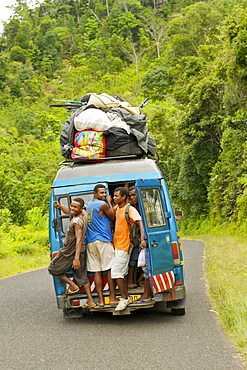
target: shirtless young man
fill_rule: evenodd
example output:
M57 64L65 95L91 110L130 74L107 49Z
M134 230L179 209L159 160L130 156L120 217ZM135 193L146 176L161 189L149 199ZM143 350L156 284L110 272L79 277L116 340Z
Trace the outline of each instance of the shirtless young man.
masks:
M53 276L68 284L69 288L67 289L66 294L73 294L80 291L80 286L83 286L88 298L87 303L82 307L92 307L96 306L92 298L89 281L87 277L87 273L84 240L86 229L87 220L86 213L84 209L84 202L82 198L77 198L72 201L70 208L72 218L65 236L64 247L61 248L58 254L51 262L48 268L49 273ZM66 276L66 272L72 267L77 284L76 284ZM65 214L69 213L68 209L61 205L59 202L55 201L54 206L62 210Z

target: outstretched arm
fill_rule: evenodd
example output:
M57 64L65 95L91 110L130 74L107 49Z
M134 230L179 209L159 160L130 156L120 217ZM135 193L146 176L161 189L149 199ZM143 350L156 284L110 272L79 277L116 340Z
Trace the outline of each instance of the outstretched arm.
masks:
M106 200L108 204L103 204L100 208L101 213L102 213L101 215L105 214L111 221L115 221L115 214L113 210L113 208L111 202L111 197L107 197Z
M147 246L147 244L144 238L145 236L143 225L142 221L141 220L136 222L139 226L140 228L140 234L141 240L140 247L142 248L146 248Z
M61 210L66 214L69 214L69 210L65 207L61 205L58 201L54 201L54 207L55 207Z

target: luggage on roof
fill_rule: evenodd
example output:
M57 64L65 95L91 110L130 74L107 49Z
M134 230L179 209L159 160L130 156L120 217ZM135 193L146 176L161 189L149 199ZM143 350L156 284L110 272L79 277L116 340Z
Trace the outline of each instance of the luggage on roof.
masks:
M149 136L146 124L147 120L146 115L142 115L139 108L131 107L129 103L118 100L106 94L98 94L90 93L82 96L81 100L84 104L72 114L64 124L61 131L60 138L60 146L62 155L67 159L71 160L90 160L90 158L84 158L79 156L79 151L74 142L75 135L85 130L91 130L102 131L105 137L106 149L106 157L111 157L133 155L140 157L144 155L150 155L154 156L156 153L156 145L154 139ZM96 151L92 146L92 143L89 142L87 146L88 151L92 153ZM97 158L91 158L92 161Z

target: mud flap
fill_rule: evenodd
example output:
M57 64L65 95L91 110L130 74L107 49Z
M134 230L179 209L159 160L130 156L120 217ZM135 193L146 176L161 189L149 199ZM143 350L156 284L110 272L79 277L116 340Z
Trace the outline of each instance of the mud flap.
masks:
M82 308L80 307L78 308L64 308L63 311L63 316L65 319L74 318L81 318L83 317Z

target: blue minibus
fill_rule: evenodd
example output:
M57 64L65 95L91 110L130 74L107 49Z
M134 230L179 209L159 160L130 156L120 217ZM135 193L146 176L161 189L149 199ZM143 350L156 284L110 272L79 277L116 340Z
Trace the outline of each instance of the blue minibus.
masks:
M140 286L129 290L129 294L132 298L133 303L129 304L124 311L117 311L110 305L109 292L106 276L106 272L102 272L103 287L105 305L102 311L110 312L114 315L126 315L135 310L151 309L162 301L173 315L185 315L185 307L186 291L184 277L184 263L181 239L167 186L159 162L150 158L144 158L138 159L129 157L123 158L119 157L95 163L84 163L64 162L56 175L51 189L49 213L49 237L51 258L55 257L63 245L66 232L70 219L70 215L65 214L59 209L54 206L54 201L58 201L62 205L68 209L74 198L80 197L84 199L85 207L89 201L93 199L93 188L99 183L105 185L108 195L112 195L115 189L120 186L128 187L135 186L137 190L138 202L142 218L148 245L146 256L150 284L152 292L152 301L141 304L135 304L135 300L141 297L144 288ZM83 289L74 294L66 295L66 288L57 278L53 278L58 309L63 309L64 318L73 318L82 317L87 310L94 312L98 308L81 308L86 303L87 297ZM93 278L93 273L88 273L93 298L97 303L97 295ZM67 273L69 278L74 279L72 270Z

